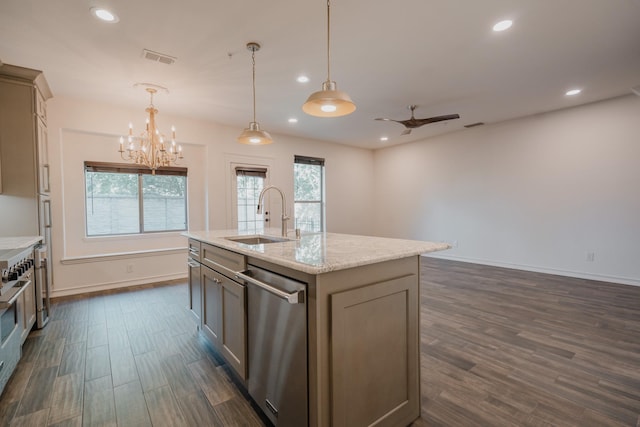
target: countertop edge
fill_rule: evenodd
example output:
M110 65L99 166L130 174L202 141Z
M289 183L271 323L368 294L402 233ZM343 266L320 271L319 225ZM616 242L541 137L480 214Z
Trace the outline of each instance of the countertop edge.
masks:
M227 240L224 238L241 234L252 235L251 233L239 233L235 230L215 230L211 231L188 231L181 234L185 236L215 246L308 274L317 275L367 265L404 258L451 248L449 244L430 242L369 236L330 233L315 233L303 235L301 239L265 245L248 245ZM309 263L293 259L298 250L303 250L305 245L317 244L318 239L324 247L318 250L330 257L341 259L328 262ZM343 253L335 250L341 245L349 249L342 258ZM277 236L276 232L266 232L262 235ZM384 249L374 248L375 245L383 245Z

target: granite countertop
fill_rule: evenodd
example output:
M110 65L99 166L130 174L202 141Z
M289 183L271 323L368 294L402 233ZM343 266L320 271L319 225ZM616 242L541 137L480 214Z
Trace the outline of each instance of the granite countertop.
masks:
M19 236L17 237L0 237L0 250L14 249L18 249L27 248L36 244L44 239L40 236Z
M224 237L243 235L251 236L256 233L243 233L236 230L215 230L211 231L190 231L183 233L183 235L209 244L296 270L315 275L328 272L350 268L442 250L448 249L452 246L445 243L440 243L366 236L330 233L317 233L303 234L299 240L253 245L249 245L228 240ZM280 237L280 230L268 229L263 235Z

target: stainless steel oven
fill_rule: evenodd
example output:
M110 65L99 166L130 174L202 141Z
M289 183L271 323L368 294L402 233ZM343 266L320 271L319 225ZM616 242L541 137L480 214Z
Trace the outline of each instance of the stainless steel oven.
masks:
M21 351L21 334L24 327L24 305L21 304L23 292L27 289L33 291L32 284L34 265L33 252L32 248L8 250L0 250L0 269L1 273L0 292L0 393L1 393L19 360Z

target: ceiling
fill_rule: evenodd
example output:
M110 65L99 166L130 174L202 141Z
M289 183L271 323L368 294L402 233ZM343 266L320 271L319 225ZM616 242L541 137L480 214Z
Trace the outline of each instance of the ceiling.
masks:
M239 133L252 120L251 55L244 46L254 40L263 46L256 54L257 122L273 135L286 134L373 149L428 138L477 122L492 123L631 93L630 87L640 85L640 0L450 0L446 1L418 0L374 1L368 0L332 0L331 77L355 101L358 110L346 117L320 118L305 115L300 108L309 94L320 89L326 76L326 2L322 0L245 0L225 1L199 0L77 0L57 1L35 0L1 0L0 5L0 61L43 70L55 96L73 97L144 109L148 103L147 94L134 83L147 82L169 88L169 94L157 94L154 105L160 110L159 125L166 113L236 126ZM416 118L458 113L461 119L427 125L403 137L401 124L372 120L377 117L408 119L410 104L417 104ZM107 6L119 16L118 24L100 22L88 12L92 6ZM145 48L178 58L174 64L168 65L141 58ZM493 24L504 19L514 20L513 28L499 33L491 31ZM583 88L582 94L570 98L563 94L571 88ZM295 81L298 74L306 74L311 80L304 85ZM299 119L295 124L287 123L290 116Z

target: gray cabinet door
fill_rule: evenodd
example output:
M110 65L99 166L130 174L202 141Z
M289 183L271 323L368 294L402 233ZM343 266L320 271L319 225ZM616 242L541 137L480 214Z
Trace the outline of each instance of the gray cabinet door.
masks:
M189 307L196 319L198 326L201 327L202 323L203 300L202 295L203 294L202 285L201 268L200 264L196 261L189 259L188 263L189 279Z
M203 324L202 329L206 337L215 348L220 351L221 347L222 321L222 276L207 267L201 266L201 282L204 300L202 318Z
M246 352L247 345L246 322L246 291L245 287L229 279L224 277L222 291L222 333L221 342L222 346L221 350L223 355L229 364L238 374L242 379L246 379Z
M332 380L332 426L376 425L383 426L406 425L418 416L420 407L419 339L418 279L414 274L395 279L371 284L331 295L331 323L334 327L331 346Z

